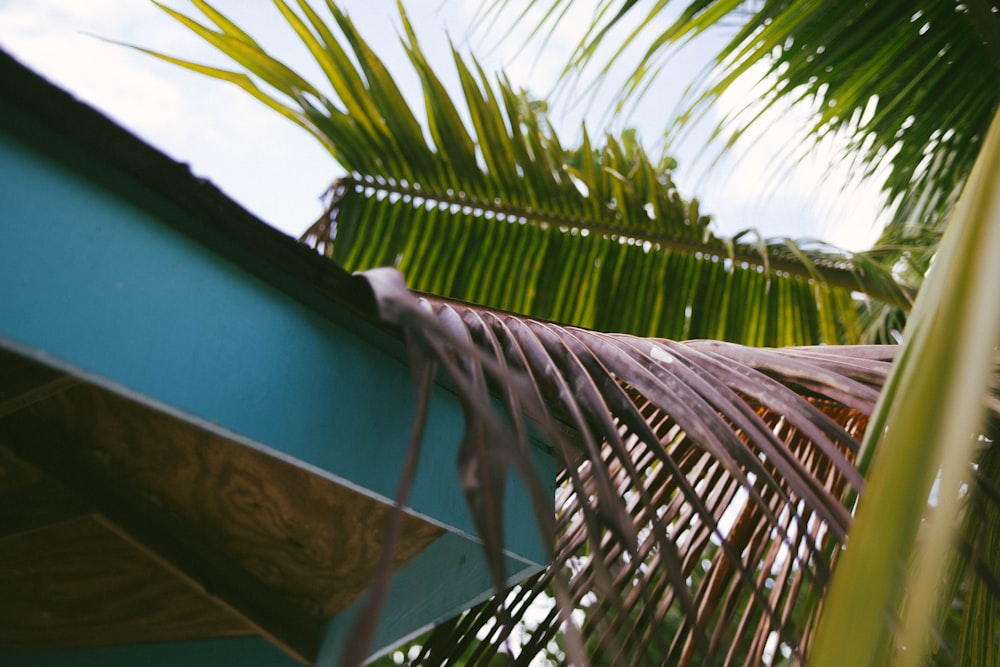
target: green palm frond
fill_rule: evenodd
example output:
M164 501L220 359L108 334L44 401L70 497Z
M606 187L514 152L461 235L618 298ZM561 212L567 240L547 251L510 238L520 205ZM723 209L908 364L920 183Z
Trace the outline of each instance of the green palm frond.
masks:
M894 221L885 228L873 246L863 254L896 276L903 284L920 285L929 270L945 229L945 219L938 220L930 219L924 222L907 222L897 213ZM898 342L908 317L908 309L881 301L869 300L859 305L859 314L864 340L874 342Z
M301 79L199 0L209 25L170 13L240 64L246 73L224 72L190 64L194 70L248 87L239 76L250 74L272 90L270 104L317 136L349 173L335 183L329 212L305 237L351 271L386 265L403 269L413 288L543 318L594 328L675 338L716 338L760 345L855 342L861 338L853 291L906 308L913 294L876 263L813 243L716 237L695 201L683 201L667 172L626 142L607 136L601 146L593 146L585 130L579 148L565 149L537 109L502 77L493 83L477 63L453 54L463 92L462 105L454 102L424 56L404 14L404 45L423 86L426 121L422 126L382 64L344 13L331 4L329 9L342 36L340 42L303 0L298 1L299 14L279 0L281 12L323 68L331 94Z
M859 499L850 544L834 575L815 643L816 665L917 665L934 646L935 611L951 604L942 574L956 557L952 547L960 517L971 511L995 519L991 504L969 503L969 490L996 489L996 478L978 482L989 469L996 417L983 413L982 401L996 398L996 350L1000 335L1000 305L992 288L1000 281L1000 266L994 261L1000 250L1000 117L993 122L976 165L946 231L935 264L916 303L898 358L883 390L858 461L869 485ZM969 614L963 634L985 634L987 646L996 640L992 626L979 626L993 615L982 608ZM957 556L974 564L996 562L996 555L987 541L970 554ZM989 530L961 536L966 546L989 537ZM843 642L844 635L853 637L849 645ZM885 623L887 615L899 622Z
M1000 448L992 447L983 452L978 462L978 469L973 476L974 493L967 498L960 532L956 539L956 550L961 557L953 559L944 588L944 598L952 603L944 606L940 623L942 640L933 645L935 665L990 665L1000 662L1000 560L1000 489L996 486L1000 477ZM993 420L986 430L988 438L995 443L1000 434L997 422Z
M914 224L944 217L951 208L972 166L1000 98L1000 89L994 84L1000 71L1000 15L997 3L981 0L959 3L935 0L862 2L783 0L690 0L686 2L637 3L632 0L604 0L599 4L601 17L583 39L571 63L577 72L591 64L605 75L614 61L627 59L631 74L621 91L621 104L634 104L661 71L672 49L710 29L724 26L734 34L716 56L714 70L695 85L702 93L685 118L708 108L736 81L757 83L757 91L745 106L749 113L723 119L718 129L732 140L745 132L764 109L790 102L805 102L815 111L813 123L803 134L817 140L836 133L848 140L848 159L857 158L860 171L870 176L876 168L890 166L885 188L902 224ZM556 29L564 0L534 1L546 9L548 31ZM624 29L624 18L633 14L639 27ZM603 43L613 34L619 47Z

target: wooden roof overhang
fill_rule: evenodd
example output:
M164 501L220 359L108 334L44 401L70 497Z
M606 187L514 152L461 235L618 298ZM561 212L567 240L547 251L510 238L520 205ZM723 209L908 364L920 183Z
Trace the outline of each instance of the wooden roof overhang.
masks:
M334 664L373 573L409 433L415 401L399 338L377 322L366 285L253 217L205 181L0 53L0 297L0 655L3 664L79 664L80 650L99 651L101 664L205 659L212 664L295 664ZM421 458L377 646L383 649L491 594L490 578L458 485L454 461L464 422L458 400L446 387L436 385ZM543 558L526 493L508 492L509 517L507 545L509 580L516 581L539 568ZM539 450L539 464L554 472L554 462Z

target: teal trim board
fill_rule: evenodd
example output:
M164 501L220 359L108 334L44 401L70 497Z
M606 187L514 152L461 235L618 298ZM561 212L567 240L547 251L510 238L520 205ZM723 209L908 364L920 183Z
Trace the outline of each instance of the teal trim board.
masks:
M2 656L2 664L14 667L258 667L299 667L300 663L291 658L262 638L253 637L183 642L107 647L19 654Z
M447 619L488 598L493 592L489 572L481 567L482 553L479 545L451 534L446 534L409 562L403 570L397 572L390 583L384 614L376 632L374 645L380 647L371 657L378 657L387 653L404 641L418 636L432 626L425 619ZM364 604L363 599L332 619L326 626L316 664L325 667L334 667L351 635L355 621ZM507 557L508 584L515 584L537 571L536 567ZM440 575L442 571L447 573L449 586L440 586Z
M217 211L235 206L219 193L200 211L184 201L189 187L192 200L205 200L204 185L185 172L166 184L103 155L88 133L56 126L49 103L26 109L12 92L0 106L0 346L260 450L378 499L393 497L413 417L414 396L400 341L358 314L358 308L330 297L328 285L342 280L337 268L241 212L239 225ZM457 399L447 388L435 385L421 459L410 502L413 513L446 529L447 533L402 570L392 588L380 646L385 647L490 594L488 574L456 476L455 455L465 422ZM516 478L507 495L507 552L511 582L540 569L545 552L532 519L534 509ZM126 156L140 150L151 154L142 167L163 162L165 171L180 167L68 97L70 121L91 124L112 139L102 141ZM199 664L184 657L202 649L250 651L256 640L223 640L174 646L164 652L170 663ZM351 611L327 627L320 661L331 665ZM135 648L82 650L78 655L108 656L108 665ZM545 479L555 479L555 461L540 448L536 457ZM62 93L29 76L24 85L41 98ZM234 241L225 224L267 244ZM282 658L260 655L251 664L282 665ZM28 655L3 664L40 664ZM27 76L5 61L4 75ZM301 262L305 269L283 269ZM144 659L141 664L168 664Z

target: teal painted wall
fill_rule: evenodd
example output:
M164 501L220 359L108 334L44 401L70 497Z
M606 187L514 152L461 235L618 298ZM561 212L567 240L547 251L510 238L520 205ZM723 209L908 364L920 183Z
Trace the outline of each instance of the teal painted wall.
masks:
M415 406L409 375L395 341L336 307L322 314L222 258L152 214L80 174L8 137L0 146L0 204L3 242L0 246L0 344L79 373L148 402L169 406L208 425L314 466L335 477L385 497L393 496ZM413 509L457 531L474 532L457 484L454 459L464 422L456 397L436 386L420 470L413 491ZM542 557L533 528L512 520L507 542L512 550L536 561ZM525 493L511 493L512 516L531 516ZM184 215L166 203L160 202L162 219Z
M329 477L387 498L394 494L415 405L399 342L300 286L264 279L211 251L187 232L201 224L124 175L108 170L11 110L0 108L0 346L25 354L275 454L306 463ZM457 481L454 458L465 422L456 397L439 385L434 393L420 467L412 495L412 509L452 531L397 577L381 641L386 644L446 617L489 593L489 579ZM512 581L533 571L545 559L527 494L515 478L507 495L507 544ZM259 644L238 642L178 645L153 652L167 662L131 662L132 648L73 654L77 666L85 656L101 656L102 664L200 664L182 657L230 647L236 656L250 650L257 665L281 665L283 656L254 652ZM331 665L352 612L330 624L322 659ZM554 480L555 461L539 451L543 477ZM15 664L51 664L39 656L19 656Z

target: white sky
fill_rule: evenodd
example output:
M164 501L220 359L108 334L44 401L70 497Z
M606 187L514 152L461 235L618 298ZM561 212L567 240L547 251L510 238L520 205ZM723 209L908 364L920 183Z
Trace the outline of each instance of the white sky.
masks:
M189 163L197 175L208 179L262 219L294 236L302 232L321 212L320 196L341 170L310 136L234 87L200 77L125 48L95 39L92 34L144 46L189 59L228 66L214 51L146 0L0 0L0 46L30 67L93 106L176 160ZM702 211L713 215L719 232L729 235L751 226L766 236L817 237L846 248L861 249L872 243L879 206L878 189L871 184L840 190L850 176L833 149L820 150L779 177L766 165L789 149L790 135L806 121L803 113L790 112L741 153L742 158L708 169L714 150L704 151L702 129L672 152L680 163L674 177L684 198L698 197ZM440 73L452 71L446 35L466 49L470 44L488 72L504 67L513 82L544 96L554 83L576 37L569 28L550 40L542 58L527 52L515 59L524 31L502 41L496 24L470 34L469 24L481 2L470 0L403 0L422 44ZM395 2L388 0L344 0L340 2L393 73L400 73L404 90L415 104L421 103L416 81L398 44ZM670 63L670 72L647 97L629 122L638 128L646 144L660 138L684 88L707 60L712 43L688 50ZM269 1L217 0L214 5L297 70L312 72L307 55ZM551 110L564 144L572 144L585 111L578 95L572 104L563 95ZM590 108L587 120L592 137L601 133L604 97ZM573 6L573 22L582 28L590 20L588 1ZM730 109L741 105L750 91L723 100ZM184 0L170 0L169 5L195 15ZM717 46L724 34L708 38Z

